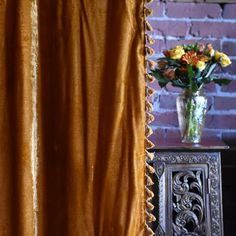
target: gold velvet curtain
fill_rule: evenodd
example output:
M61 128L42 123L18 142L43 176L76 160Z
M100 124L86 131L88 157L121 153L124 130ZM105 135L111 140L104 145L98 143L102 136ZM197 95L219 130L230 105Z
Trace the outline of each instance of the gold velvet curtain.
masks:
M144 131L145 123L144 104L145 98L144 65L143 0L137 0L20 0L1 0L0 5L0 236L18 235L81 236L129 236L144 235L145 221L145 184Z

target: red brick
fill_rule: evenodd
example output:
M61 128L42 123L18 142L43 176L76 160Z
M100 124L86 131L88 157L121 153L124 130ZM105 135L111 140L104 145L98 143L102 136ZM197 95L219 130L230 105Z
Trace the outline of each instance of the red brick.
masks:
M148 8L153 10L153 12L152 16L157 17L163 17L164 15L164 10L165 4L157 1L153 1L153 2L147 5Z
M208 129L204 128L203 131L202 135L202 139L207 138L219 137L220 135L220 131L212 130L213 129Z
M153 82L152 84L149 85L157 91L165 90L169 92L176 93L181 93L182 91L182 89L178 87L174 87L170 84L167 85L166 88L161 88L158 83L157 81Z
M156 39L154 45L150 46L155 50L156 53L162 53L166 48L165 43L163 39Z
M154 112L158 110L159 110L159 102L160 104L159 100L160 94L159 96L156 92L153 96L151 96L150 100L153 105L154 111Z
M231 133L227 132L223 132L222 135L222 139L228 144L233 144L234 147L236 143L236 132L229 132Z
M182 36L186 36L186 34L188 30L188 26L187 22L183 21L164 21L152 20L154 21L150 21L151 26L152 24L153 29L157 31L156 34L158 35L167 36L165 35L174 36L178 36L178 37Z
M217 110L227 110L236 109L236 98L234 97L215 97L214 108ZM236 121L236 118L235 119Z
M236 56L236 42L229 42L225 41L227 42L223 42L223 49L222 51L228 55L231 56Z
M230 84L226 86L222 86L221 89L222 92L231 92L229 93L234 92L236 92L236 80L233 80L233 82L232 80Z
M166 49L170 49L178 45L188 44L192 44L196 43L196 40L184 40L180 39L178 40L167 40L166 43Z
M170 17L179 18L187 17L190 18L203 18L207 17L212 18L217 18L221 17L221 10L222 12L220 5L216 4L211 4L209 7L209 4L203 3L167 3L167 10L166 15Z
M226 71L224 72L229 72L231 74L236 74L236 60L231 60L232 62L233 63L224 69Z
M177 93L182 93L183 89L182 89L178 87L174 87L170 84L168 84L166 88L168 92Z
M210 84L205 84L203 88L204 88L204 90L205 94L209 93L216 92L216 85L213 83L208 83Z
M177 139L181 140L181 137L179 129L172 128L174 129L167 129L166 132L166 137L167 141L169 139Z
M153 134L154 135L150 136L149 140L153 142L154 144L158 145L158 141L160 140L169 139L178 138L176 139L181 139L179 129L177 128L172 128L168 129L164 128L158 128L154 130L153 129Z
M212 109L213 103L213 97L211 96L207 96L207 111L210 111ZM206 93L205 95L207 95Z
M171 127L178 127L178 122L177 113L175 112L169 112L161 113L159 112L154 114L155 116L155 121L151 124L153 125L160 126L164 127L162 126Z
M176 97L178 96L170 95L161 95L160 98L160 108L171 109L176 109Z
M192 22L192 26L190 32L193 36L208 37L213 37L220 38L224 37L235 38L236 36L236 23L224 22Z
M165 139L166 134L166 130L163 128L155 128L157 129L153 129L153 133L149 138L150 142L151 141L156 145L158 145L158 140L162 140Z
M219 50L220 48L220 40L200 40L202 41L194 40L184 40L180 39L178 40L167 40L166 44L166 48L169 49L175 47L177 45L189 44L193 44L197 42L205 44L207 43L211 43L215 49Z
M236 4L225 4L223 14L223 18L232 19L236 18Z
M236 129L236 120L235 115L207 115L206 122L205 128L218 129Z
M157 80L154 81L154 82L150 84L150 88L151 87L157 91L161 90L160 86L159 85Z

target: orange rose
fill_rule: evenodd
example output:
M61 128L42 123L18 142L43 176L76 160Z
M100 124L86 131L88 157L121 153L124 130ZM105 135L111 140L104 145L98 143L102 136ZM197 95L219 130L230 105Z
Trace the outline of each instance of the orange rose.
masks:
M158 67L160 70L165 68L165 67L167 63L168 62L164 61L161 60L157 62L158 66Z
M156 62L151 60L147 60L148 65L150 69L154 70L156 66L157 63Z
M192 51L188 51L190 52L185 53L181 58L182 61L186 62L186 63L191 65L195 65L197 64L199 60L197 56L196 52Z
M162 52L164 53L163 54L168 58L170 57L170 51L166 50Z
M198 57L200 61L205 62L209 61L209 57L208 57L204 55L199 55Z
M173 69L169 69L171 68L167 69L168 70L164 71L164 73L163 73L166 78L170 80L176 79L175 78L175 70Z
M201 43L200 44L199 42L198 47L199 52L203 52L205 47L205 45Z
M213 48L212 44L208 43L210 44L207 44L207 50L209 51L213 50Z

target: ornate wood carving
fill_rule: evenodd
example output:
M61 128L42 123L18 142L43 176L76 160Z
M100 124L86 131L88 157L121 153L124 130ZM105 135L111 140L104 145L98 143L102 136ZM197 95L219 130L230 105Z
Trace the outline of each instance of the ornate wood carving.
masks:
M172 184L171 189L172 189L173 217L173 233L178 236L185 235L195 235L193 236L201 235L206 235L205 228L204 205L203 186L202 179L203 175L202 171L198 170L196 171L187 171L173 172Z
M157 180L154 187L158 189L158 212L155 213L158 220L158 226L156 229L156 235L165 236L219 236L223 236L221 185L221 177L220 154L217 152L155 152L155 159L149 163L154 166L156 172Z

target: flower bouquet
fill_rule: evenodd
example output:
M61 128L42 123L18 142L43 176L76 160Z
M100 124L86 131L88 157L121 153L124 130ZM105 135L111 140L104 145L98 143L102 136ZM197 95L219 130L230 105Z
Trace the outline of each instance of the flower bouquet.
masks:
M202 131L204 124L207 107L207 101L206 97L202 95L202 88L205 84L212 83L220 85L225 85L229 84L230 80L213 76L213 72L218 68L224 69L223 68L231 64L229 57L224 53L214 50L211 44L206 44L196 43L194 44L177 46L169 50L163 51L164 57L157 60L157 64L151 69L150 74L154 76L158 81L160 87L165 87L169 83L173 86L182 88L185 92L177 98L177 103L176 103L182 141L188 143L200 143Z

